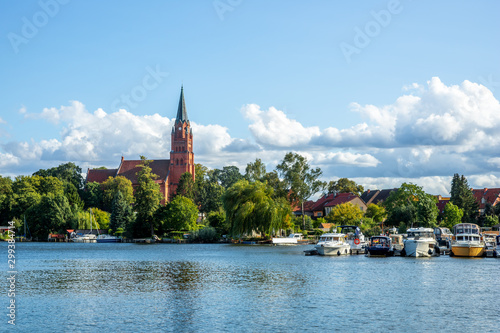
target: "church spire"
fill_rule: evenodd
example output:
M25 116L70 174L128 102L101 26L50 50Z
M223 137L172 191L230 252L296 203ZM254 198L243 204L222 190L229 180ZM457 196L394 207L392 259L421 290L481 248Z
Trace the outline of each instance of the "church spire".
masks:
M181 86L181 91L178 108L176 120L176 122L189 122L188 115L187 117L187 112L185 104L183 89L183 86Z

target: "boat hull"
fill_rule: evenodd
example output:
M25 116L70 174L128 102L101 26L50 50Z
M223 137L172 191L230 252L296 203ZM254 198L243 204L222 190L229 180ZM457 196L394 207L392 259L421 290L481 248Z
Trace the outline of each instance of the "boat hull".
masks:
M480 257L484 256L485 252L485 248L482 246L478 246L456 245L452 245L451 250L453 254L452 253L453 256L462 257Z
M369 256L392 256L394 253L392 248L384 247L370 247L370 245L367 249Z
M122 241L119 239L97 239L97 243L118 243Z
M298 240L294 238L273 238L272 241L273 244L278 245L294 245L298 244Z
M434 253L434 245L427 241L411 240L407 240L404 244L404 249L406 256L413 257L431 257Z
M341 245L327 245L317 246L316 249L319 255L328 256L334 256L345 255L350 254L350 246L347 244L343 244Z

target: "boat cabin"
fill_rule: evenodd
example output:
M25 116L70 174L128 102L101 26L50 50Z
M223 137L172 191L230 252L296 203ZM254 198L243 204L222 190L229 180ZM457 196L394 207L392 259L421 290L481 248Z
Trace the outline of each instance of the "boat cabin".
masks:
M466 235L457 235L456 237L456 241L460 241L475 242L479 242L480 240L480 236L478 235L468 234L464 234Z
M480 229L478 225L477 224L467 223L458 223L460 224L456 224L453 228L453 234L456 236L462 234L475 234L479 235L480 233Z
M412 228L407 230L407 238L431 238L435 239L435 237L434 230L430 228Z
M391 238L387 236L372 236L370 240L370 246L375 246L390 247L391 243Z

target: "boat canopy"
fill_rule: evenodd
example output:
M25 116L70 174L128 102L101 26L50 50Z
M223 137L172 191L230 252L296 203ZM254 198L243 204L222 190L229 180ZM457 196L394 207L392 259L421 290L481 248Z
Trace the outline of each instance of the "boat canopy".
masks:
M458 224L453 227L453 231L454 235L463 234L480 234L480 229L478 225L477 224L467 223L461 223L459 224Z

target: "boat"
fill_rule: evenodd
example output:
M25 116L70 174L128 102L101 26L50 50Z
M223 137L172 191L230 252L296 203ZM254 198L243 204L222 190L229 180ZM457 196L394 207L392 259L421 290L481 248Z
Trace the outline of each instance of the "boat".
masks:
M450 230L449 228L441 227L435 227L434 230L435 237L439 247L441 253L449 252L451 249L451 243L453 238L453 234Z
M351 254L364 254L367 243L364 235L359 228L360 227L349 225L344 225L339 227L340 228L340 232L346 235L346 238L350 246Z
M96 239L97 243L116 243L121 242L121 238L107 234L102 234L98 236L97 237Z
M427 257L436 256L440 254L440 250L437 244L434 233L434 229L428 228L418 227L420 228L411 228L407 230L407 237L404 241L404 248L402 252L401 251L401 256L418 257Z
M346 238L346 235L342 233L327 233L322 235L321 235L319 240L315 247L315 248L319 255L337 255L337 256L349 254L351 253L351 249L349 244Z
M394 256L394 249L392 245L391 238L388 236L381 235L379 236L372 236L368 245L366 248L366 254L369 256Z
M482 235L485 245L485 249L488 250L493 250L496 246L496 233L487 232L483 232Z
M87 233L88 234L78 235L74 236L76 237L71 238L72 242L81 243L96 243L97 239L96 235L95 234Z
M404 238L402 234L390 234L389 237L391 240L391 244L393 248L394 252L394 255L401 255L401 253L404 248L404 241L403 243Z
M482 257L486 256L485 245L484 241L481 238L480 229L477 224L467 223L458 223L453 228L454 239L451 246L450 256L467 257Z
M496 238L496 246L494 250L493 251L493 257L497 258L498 257L500 256L500 235L497 235Z
M303 237L302 233L293 233L286 237L273 237L272 240L272 244L277 245L287 245L298 244L298 241L303 239Z

